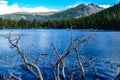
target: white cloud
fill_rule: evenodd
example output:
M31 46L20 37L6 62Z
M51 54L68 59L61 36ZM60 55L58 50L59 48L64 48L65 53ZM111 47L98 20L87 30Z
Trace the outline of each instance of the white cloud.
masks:
M41 7L30 8L24 7L20 8L25 12L48 12L53 11L57 11L59 10L45 8L46 7L39 6Z
M98 5L101 7L105 8L105 9L110 7L112 5Z
M17 4L15 3L11 5L8 5L8 1L4 0L0 0L0 15L4 14L8 14L18 12L47 12L54 11L58 11L58 10L46 8L41 6L32 8L28 7L21 7Z
M1 4L5 5L9 2L8 1L2 0L0 0L0 5L3 5Z
M66 8L66 9L73 8L79 5L80 4L74 4L76 5L71 5L67 7Z

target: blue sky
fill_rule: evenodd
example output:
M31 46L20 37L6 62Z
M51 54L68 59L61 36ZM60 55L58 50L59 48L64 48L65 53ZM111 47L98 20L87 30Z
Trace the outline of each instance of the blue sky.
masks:
M99 5L112 5L118 2L118 0L8 0L9 3L7 4L11 5L15 3L19 4L21 6L31 7L44 6L44 7L58 9L59 10L64 9L68 6L72 6L72 5L84 3L84 4L93 3Z
M86 4L93 3L100 6L101 7L107 8L119 2L117 1L120 1L120 0L0 0L0 15L4 14L8 14L18 12L32 12L30 13L37 12L46 12L55 11L64 10L68 8L74 7L80 4Z

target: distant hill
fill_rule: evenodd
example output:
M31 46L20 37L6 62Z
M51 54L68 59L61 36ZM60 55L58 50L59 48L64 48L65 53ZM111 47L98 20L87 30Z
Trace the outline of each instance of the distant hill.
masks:
M9 14L1 15L0 16L1 18L5 19L18 20L22 19L22 18L27 20L31 20L35 19L40 20L44 20L46 16L51 15L57 12L42 12L32 13L22 12L18 12L16 13Z
M19 20L23 18L23 19L32 20L33 20L33 19L46 21L47 20L53 20L57 19L58 20L63 19L78 18L90 15L98 12L104 9L96 5L92 4L84 5L86 4L81 4L75 7L71 8L70 8L66 10L57 12L42 12L34 13L20 12L10 14L0 15L1 18L6 19Z
M46 16L54 14L58 12L59 11L52 11L50 12L37 12L31 13L25 12L21 12L11 13L14 14L25 14L28 15L26 14L37 15Z

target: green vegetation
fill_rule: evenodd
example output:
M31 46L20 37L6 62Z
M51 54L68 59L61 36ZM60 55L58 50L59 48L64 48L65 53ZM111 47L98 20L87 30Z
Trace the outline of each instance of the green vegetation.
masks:
M34 19L33 21L22 19L18 21L14 20L0 19L0 28L23 28L21 29L25 28L23 29L34 28L46 28L61 29L66 28L70 26L70 22L73 24L71 25L77 26L74 28L79 29L101 29L116 30L120 30L120 3L115 5L114 6L100 12L96 14L93 14L89 16L84 17L75 19L59 20L49 20L45 22Z

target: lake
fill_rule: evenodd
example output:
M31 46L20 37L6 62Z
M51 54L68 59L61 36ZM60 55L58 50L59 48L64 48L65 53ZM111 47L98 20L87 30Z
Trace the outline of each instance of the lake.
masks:
M10 71L12 71L17 72L17 73L22 75L23 79L28 79L30 80L34 78L27 77L31 74L26 75L27 73L18 66L22 63L22 60L20 56L20 55L17 54L16 49L14 49L10 48L10 45L8 41L5 37L6 36L12 31L13 38L14 37L21 36L21 38L19 44L20 49L24 52L27 57L28 53L32 54L31 55L29 58L29 61L33 61L39 53L45 53L49 55L50 60L44 56L39 59L42 60L37 63L38 65L42 70L45 73L50 77L52 72L50 68L49 62L52 61L50 62L54 61L54 57L55 55L51 46L51 42L55 42L55 44L61 54L64 52L70 41L70 37L71 35L69 31L62 29L64 30L59 30L48 29L50 30L44 29L38 29L20 30L14 29L13 31L11 30L0 30L0 73L1 75L5 75ZM97 78L99 78L101 80L113 80L115 77L116 72L116 68L114 66L120 65L120 32L118 31L108 31L96 30L98 31L92 30L72 30L72 31L74 38L80 35L88 36L91 35L92 37L89 41L82 46L81 50L83 54L84 55L88 58L95 58L95 63L93 64L97 69L98 73ZM86 73L87 77L86 80L94 80L92 71L88 71L88 73ZM68 61L69 66L72 66L73 64L72 62L70 65ZM72 60L72 56L70 59ZM24 77L25 75L26 77Z

